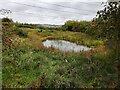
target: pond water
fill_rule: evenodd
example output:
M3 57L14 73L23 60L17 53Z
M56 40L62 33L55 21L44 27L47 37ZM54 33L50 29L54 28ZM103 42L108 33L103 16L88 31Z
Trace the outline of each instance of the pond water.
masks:
M70 41L60 40L47 40L43 42L43 45L48 48L51 47L56 48L62 51L67 52L74 52L87 51L91 49L91 48L81 45L77 45L76 43L68 42Z

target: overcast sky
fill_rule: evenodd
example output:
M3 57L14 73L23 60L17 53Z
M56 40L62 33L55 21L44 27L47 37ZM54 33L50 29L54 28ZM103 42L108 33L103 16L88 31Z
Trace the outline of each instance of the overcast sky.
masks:
M4 16L0 14L0 17L7 17L11 18L15 21L21 22L23 23L27 22L28 23L47 24L64 24L65 21L70 20L92 20L95 16L97 11L103 9L103 5L101 5L101 2L106 2L107 0L74 0L1 0L0 3L0 9L7 9L13 11L11 12L13 13L4 15Z

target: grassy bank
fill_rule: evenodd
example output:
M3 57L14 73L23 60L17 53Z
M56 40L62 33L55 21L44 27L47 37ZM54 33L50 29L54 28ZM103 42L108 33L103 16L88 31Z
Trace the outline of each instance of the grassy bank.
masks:
M41 42L47 39L54 39L65 40L79 44L91 47L91 46L96 47L100 45L103 45L104 41L99 39L99 40L96 39L91 37L91 36L88 35L80 32L75 32L65 31L59 30L61 31L53 30L47 30L33 29L29 29L28 37L27 41L28 40L27 42L34 43L35 42L39 42L40 45L40 41ZM22 30L27 30L25 28Z
M98 54L93 54L92 57L86 56L86 54L68 54L64 54L53 52L49 50L45 49L36 49L25 45L20 47L16 50L11 50L3 53L3 87L26 88L24 87L67 87L74 87L78 88L78 87L82 88L89 87L87 88L96 87L115 87L117 82L117 74L116 63L114 62L110 60L114 60L107 55L103 54L96 53ZM109 59L109 63L108 61Z
M65 31L67 32L61 31L47 30L31 29L27 29L28 35L26 38L20 37L19 35L15 35L13 39L12 40L15 47L12 49L7 49L3 47L3 77L3 87L25 88L28 87L53 87L60 88L69 87L74 88L72 87L81 88L94 88L92 87L112 88L116 87L117 83L118 73L116 66L117 66L117 62L114 61L114 57L110 57L110 51L104 48L103 44L104 44L102 40L97 40L85 34L76 32L71 32ZM47 49L43 47L42 42L42 41L48 39L62 39L77 43L78 44L82 44L88 46L94 46L97 48L96 50L91 52L91 51L79 53L63 53L53 48L51 48ZM14 39L15 37L19 39ZM26 29L25 27L24 30Z

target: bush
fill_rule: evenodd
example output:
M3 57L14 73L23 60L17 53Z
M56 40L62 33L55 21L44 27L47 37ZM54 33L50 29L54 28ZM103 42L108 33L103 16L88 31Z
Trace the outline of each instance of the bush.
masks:
M16 30L18 31L18 35L21 37L25 37L24 38L28 37L28 32L21 29Z
M68 21L62 26L63 30L68 31L80 32L84 32L84 34L89 27L91 23L92 22L86 21L82 21L78 22L80 21L74 21L70 20Z
M40 29L36 32L42 32L44 30Z

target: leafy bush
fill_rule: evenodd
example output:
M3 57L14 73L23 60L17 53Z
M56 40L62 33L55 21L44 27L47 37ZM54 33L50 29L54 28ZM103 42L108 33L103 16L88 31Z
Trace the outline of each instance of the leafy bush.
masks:
M20 29L16 30L18 31L18 35L21 37L25 37L24 38L28 37L28 32L24 30Z
M40 29L38 30L36 31L38 32L42 32L44 30Z
M86 30L90 30L90 27L92 22L86 21L82 21L78 22L80 21L74 21L70 20L66 22L63 26L63 30L68 31L82 32L84 32L84 33L89 31Z
M7 18L2 18L2 22L13 22L13 20L6 17Z

